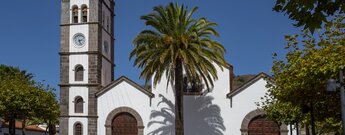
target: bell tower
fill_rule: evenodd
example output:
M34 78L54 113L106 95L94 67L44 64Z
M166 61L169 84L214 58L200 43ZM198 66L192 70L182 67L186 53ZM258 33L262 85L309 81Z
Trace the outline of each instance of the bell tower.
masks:
M115 5L114 0L61 0L61 4L60 47L60 85L60 109L61 113L60 118L60 135L76 135L80 134L85 135L97 135L97 126L105 126L103 125L97 125L97 120L98 116L97 111L97 100L95 94L97 92L103 87L113 81L114 77L114 7Z

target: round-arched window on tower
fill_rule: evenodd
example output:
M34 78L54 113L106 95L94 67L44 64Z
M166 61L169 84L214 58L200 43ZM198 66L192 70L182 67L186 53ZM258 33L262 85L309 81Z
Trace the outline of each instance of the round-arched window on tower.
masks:
M81 9L82 11L82 22L87 22L88 20L88 9L86 5L82 5Z
M83 113L83 102L84 104L83 98L78 96L79 97L76 97L74 102L75 106L75 113Z
M77 5L73 5L72 8L72 23L78 23L78 15L79 17L78 13L79 14L78 10L78 6Z
M75 124L74 129L74 135L82 135L82 124L78 122L78 123Z
M75 68L75 81L83 81L84 75L84 70L83 66L79 65L78 64Z

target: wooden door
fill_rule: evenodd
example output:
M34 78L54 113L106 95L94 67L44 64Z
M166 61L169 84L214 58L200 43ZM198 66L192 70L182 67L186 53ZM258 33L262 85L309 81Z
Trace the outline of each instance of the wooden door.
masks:
M248 135L279 135L280 133L280 129L279 125L275 122L266 118L267 117L256 117L249 123L248 130Z
M137 121L131 114L127 113L121 113L116 116L115 117L112 122L112 135L138 135L138 126Z

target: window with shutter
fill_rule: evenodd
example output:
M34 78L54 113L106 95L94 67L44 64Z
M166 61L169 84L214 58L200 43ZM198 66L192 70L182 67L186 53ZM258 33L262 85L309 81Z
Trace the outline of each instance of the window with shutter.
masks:
M80 123L76 123L78 124L75 124L74 131L74 135L82 135L82 125Z
M84 70L83 66L79 65L77 67L76 65L75 72L75 81L83 81L84 71Z
M83 102L84 102L82 98L81 97L77 97L75 100L75 113L83 113Z

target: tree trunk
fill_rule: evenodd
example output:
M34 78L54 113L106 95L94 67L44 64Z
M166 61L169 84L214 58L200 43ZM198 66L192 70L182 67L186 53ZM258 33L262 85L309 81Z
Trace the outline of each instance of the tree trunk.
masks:
M296 126L296 135L299 135L299 123L297 121Z
M53 125L51 121L50 120L48 125L49 131L49 135L55 135L56 133L56 129L54 123Z
M22 135L26 135L26 128L25 130L26 124L26 119L27 118L23 117L22 126Z
M312 132L312 135L316 135L315 124L314 110L313 103L311 103L310 106L311 121L311 126L312 130L311 128Z
M15 125L16 113L15 112L11 112L11 116L9 122L9 134L11 135L15 135Z
M289 125L290 129L290 135L293 135L293 130L292 132L293 127L292 129L292 124Z
M310 135L309 126L308 124L305 124L305 129L306 135Z
M182 62L180 58L178 58L176 59L175 72L175 109L175 134L178 135L184 135L184 126L183 109L183 73Z

